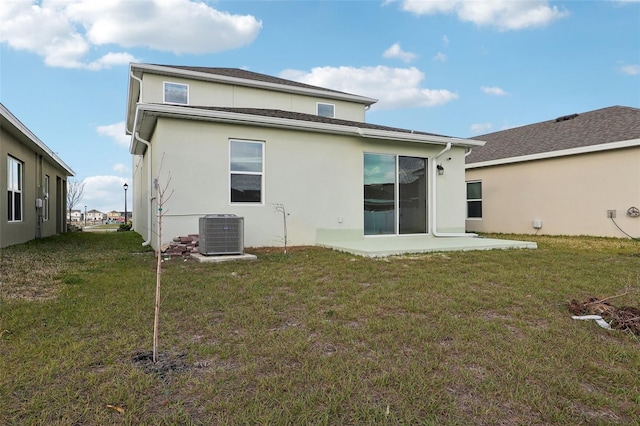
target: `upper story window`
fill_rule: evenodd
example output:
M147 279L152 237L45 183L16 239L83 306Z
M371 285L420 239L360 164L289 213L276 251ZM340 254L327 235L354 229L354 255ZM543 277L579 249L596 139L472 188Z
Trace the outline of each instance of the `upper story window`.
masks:
M482 218L482 181L471 181L466 183L467 193L467 218L473 218L478 219Z
M189 105L189 86L186 84L168 82L164 82L163 102L172 104Z
M230 140L230 199L231 203L264 203L264 142L256 141L250 141Z
M320 116L324 117L333 118L335 117L335 105L331 104L323 103L317 103L317 115Z
M48 175L45 175L44 179L43 198L43 220L48 222L49 218L49 203L50 183L50 179Z
M22 205L22 195L23 163L20 161L12 157L8 157L8 164L7 187L8 193L7 197L8 203L8 213L7 217L9 222L17 222L22 221L23 212Z

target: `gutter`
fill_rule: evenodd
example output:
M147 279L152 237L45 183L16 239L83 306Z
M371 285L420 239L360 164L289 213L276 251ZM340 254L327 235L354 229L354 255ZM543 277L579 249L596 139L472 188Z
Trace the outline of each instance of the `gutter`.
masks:
M136 110L133 129L132 129L135 133L131 141L130 152L133 153L133 149L134 139L144 144L147 148L146 152L148 156L147 179L148 183L147 190L147 197L149 201L148 214L148 218L147 239L141 244L146 247L150 244L152 236L152 219L153 221L152 213L153 209L152 184L152 150L150 142L141 138L138 131L135 130L137 125L139 106Z
M432 232L435 237L474 237L478 234L468 233L449 233L441 232L437 231L437 161L439 157L440 157L450 150L452 146L451 142L448 142L445 148L433 157L431 171L432 169L432 179L433 183L432 196Z

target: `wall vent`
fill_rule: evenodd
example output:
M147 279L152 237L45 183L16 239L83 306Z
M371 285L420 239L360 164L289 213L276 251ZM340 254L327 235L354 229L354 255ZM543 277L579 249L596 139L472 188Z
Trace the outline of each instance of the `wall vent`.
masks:
M199 218L199 252L204 255L239 255L244 254L244 218L231 214L212 214Z

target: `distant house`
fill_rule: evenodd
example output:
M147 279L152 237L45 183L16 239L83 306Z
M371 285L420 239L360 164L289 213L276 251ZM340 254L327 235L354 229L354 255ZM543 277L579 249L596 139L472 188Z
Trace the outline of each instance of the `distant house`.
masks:
M67 220L71 222L75 222L82 221L83 215L81 211L82 210L71 210L71 212L70 213L67 209Z
M482 146L482 142L372 124L365 122L365 112L377 100L239 69L141 64L130 64L126 130L132 136L130 148L134 169L133 228L155 247L159 191L166 185L171 197L164 206L163 233L167 238L199 233L199 218L211 214L236 215L244 218L244 241L246 246L272 246L281 244L283 237L283 214L277 207L285 207L289 245L321 245L357 252L372 252L374 246L386 253L487 247L488 241L464 237L465 209L464 154L472 147Z
M107 220L114 222L123 217L122 213L117 211L111 211L107 213Z
M21 243L37 238L58 234L66 231L66 205L67 179L75 173L48 147L4 106L0 103L0 186L8 191L0 199L0 248Z
M528 234L533 233L560 235L585 235L615 237L631 236L640 238L640 108L614 106L593 111L559 117L551 120L488 134L476 137L487 143L482 147L475 147L466 162L467 200L467 214L466 227L468 231Z
M86 217L87 221L94 222L96 222L106 220L107 216L106 214L94 209L88 211Z

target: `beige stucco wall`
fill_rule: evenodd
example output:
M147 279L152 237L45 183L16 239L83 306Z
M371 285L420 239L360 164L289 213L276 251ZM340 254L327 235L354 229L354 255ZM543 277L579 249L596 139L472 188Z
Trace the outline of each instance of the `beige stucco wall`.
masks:
M624 236L607 217L607 210L616 210L616 221L621 228L634 237L640 237L640 218L631 218L626 215L627 209L632 206L640 208L640 147L614 150L482 168L467 169L466 181L482 180L483 219L470 219L466 221L467 230L474 232L491 232L529 234L536 233L532 220L542 220L543 227L537 233L555 235L586 235L616 237Z
M275 210L273 203L284 203L288 213L288 238L291 245L315 245L317 232L329 230L350 235L363 236L363 156L364 152L397 154L430 158L443 149L442 145L396 142L279 129L209 123L198 121L159 118L152 140L153 177L158 177L158 171L162 162L159 182L161 187L169 183L167 194L172 193L164 208L163 243L178 235L198 234L198 218L207 214L235 214L245 218L245 246L276 246L282 243L283 216ZM264 141L265 181L264 205L232 205L229 201L229 142L231 138ZM446 169L445 176L438 176L438 232L463 232L465 219L464 148L454 148L440 159ZM145 205L146 173L143 165L136 168L134 158L135 210L134 228L145 237L148 220ZM154 234L153 245L158 246Z
M336 118L361 122L365 122L365 110L363 105L344 101L307 96L248 87L179 78L168 77L145 73L143 77L143 103L163 103L163 82L189 84L189 105L247 108L257 108L276 109L311 114L317 114L317 102L334 104Z
M65 196L63 194L64 189L56 185L59 179L61 186L67 180L64 172L3 129L0 129L0 187L4 193L0 199L0 247L5 247L26 242L39 236L44 237L54 235L59 232L65 218L64 211ZM7 159L9 155L23 163L22 211L23 215L22 222L8 222L7 217L8 206L7 201ZM43 211L36 208L35 203L36 198L44 198L44 175L49 175L50 180L49 199L49 221L40 220L40 228L38 232L38 217Z

